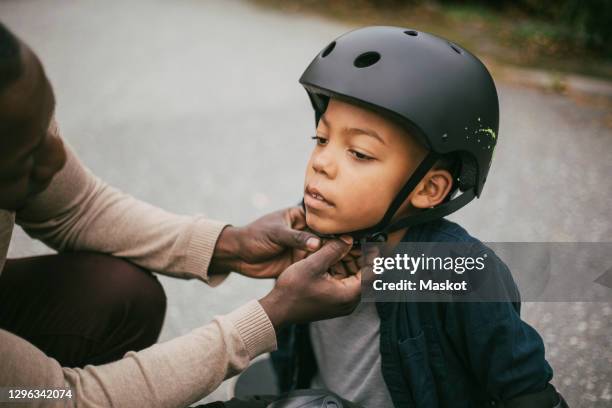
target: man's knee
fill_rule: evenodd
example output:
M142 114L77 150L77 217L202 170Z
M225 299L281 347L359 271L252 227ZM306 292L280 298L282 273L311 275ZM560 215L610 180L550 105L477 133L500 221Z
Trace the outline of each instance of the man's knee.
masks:
M106 257L104 264L105 273L109 289L118 296L124 299L131 299L134 304L141 304L155 311L161 311L165 310L166 304L166 298L164 290L156 277L150 272L132 263L122 259L111 257Z
M165 293L157 278L150 272L128 261L118 258L97 254L92 256L100 258L94 260L98 268L102 269L98 275L103 277L103 281L96 285L103 296L102 302L113 310L114 314L119 315L122 322L127 323L136 330L149 339L145 343L152 343L156 340L163 323L167 302Z
M149 272L125 260L95 253L75 252L9 261L2 276L0 326L27 339L50 355L66 364L78 366L91 363L101 364L119 358L127 351L145 348L156 342L162 327L166 306L166 297L158 280Z
M91 268L92 278L89 291L95 299L89 307L99 311L98 317L94 314L92 318L98 320L102 323L96 330L100 335L104 332L103 336L105 340L97 346L97 352L91 361L98 364L109 362L119 359L128 351L137 351L150 346L157 341L163 324L166 308L166 298L163 288L155 276L148 271L132 263L122 259L100 254L84 254L83 267Z

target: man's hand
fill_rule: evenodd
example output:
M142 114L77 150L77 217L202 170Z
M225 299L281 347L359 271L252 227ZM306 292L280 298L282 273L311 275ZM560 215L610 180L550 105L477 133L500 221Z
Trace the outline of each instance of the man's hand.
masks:
M355 275L362 267L364 265L361 265L362 253L361 249L357 248L357 249L354 248L348 253L337 263L331 266L329 272L334 278L338 279L342 279L351 275Z
M338 263L351 249L352 241L351 237L343 237L343 240L333 240L326 242L322 248L301 261L297 262L280 274L272 291L259 301L268 315L275 328L288 324L326 319L350 314L359 302L361 290L361 271L342 279L334 278L328 271L331 266Z
M243 227L226 227L220 235L214 252L210 269L211 274L235 271L247 276L255 278L272 278L277 276L295 262L303 258L309 252L317 250L320 246L320 239L313 234L300 230L306 227L304 212L300 207L292 207L269 214Z

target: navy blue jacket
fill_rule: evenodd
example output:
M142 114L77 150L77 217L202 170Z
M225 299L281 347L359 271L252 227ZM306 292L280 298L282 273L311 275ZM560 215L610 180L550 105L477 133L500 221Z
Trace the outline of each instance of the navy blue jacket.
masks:
M490 406L518 397L547 389L553 371L545 359L543 341L536 331L520 319L520 302L395 302L376 304L380 322L380 346L382 373L395 407L411 407L428 408L443 407L460 408ZM284 328L278 335L278 350L271 355L281 391L308 388L317 368L310 341L308 325L295 325ZM491 251L457 224L443 219L411 228L401 241L408 242L459 242L472 243L483 251ZM507 266L495 256L500 271L507 274L514 286Z

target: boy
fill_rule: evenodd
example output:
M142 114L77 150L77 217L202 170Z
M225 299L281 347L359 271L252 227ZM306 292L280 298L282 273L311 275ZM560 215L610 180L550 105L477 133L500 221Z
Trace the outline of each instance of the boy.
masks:
M446 40L421 32L393 27L368 27L345 34L330 44L314 59L301 78L314 107L317 126L316 143L305 173L304 205L308 227L323 236L349 233L356 240L385 241L392 245L402 242L469 242L483 252L487 248L458 225L442 218L480 195L487 176L497 138L498 102L495 86L486 68L476 57ZM282 391L299 388L326 388L365 407L476 407L497 405L507 407L563 407L564 402L549 383L553 372L544 357L544 344L536 331L519 318L519 303L497 302L362 303L351 316L287 328L279 337L279 350L272 355ZM497 258L497 268L507 272L506 266Z

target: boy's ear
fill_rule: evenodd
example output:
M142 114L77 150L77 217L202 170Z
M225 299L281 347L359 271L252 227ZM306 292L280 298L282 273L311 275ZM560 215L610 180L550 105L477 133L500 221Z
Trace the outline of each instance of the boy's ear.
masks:
M410 197L410 203L416 208L424 209L434 207L443 202L446 197L449 193L452 187L452 181L453 179L449 171L442 169L431 169L416 187Z

